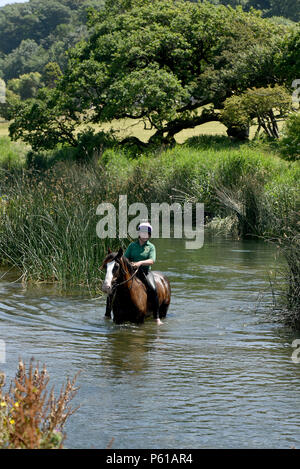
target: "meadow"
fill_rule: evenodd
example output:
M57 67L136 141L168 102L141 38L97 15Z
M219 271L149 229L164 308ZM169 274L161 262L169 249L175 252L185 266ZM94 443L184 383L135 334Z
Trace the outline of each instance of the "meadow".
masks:
M124 119L119 121L115 120L109 124L95 125L90 126L96 131L104 130L105 131L112 129L117 132L120 139L131 136L134 136L146 143L154 133L154 131L146 130L142 121L138 121L131 119ZM221 122L216 121L203 124L194 128L182 130L175 137L177 143L182 144L189 138L201 135L222 135L226 136L226 127ZM0 119L0 137L9 137L9 123ZM257 125L253 125L250 130L250 138L253 138L257 129ZM279 123L279 127L281 127L283 123Z

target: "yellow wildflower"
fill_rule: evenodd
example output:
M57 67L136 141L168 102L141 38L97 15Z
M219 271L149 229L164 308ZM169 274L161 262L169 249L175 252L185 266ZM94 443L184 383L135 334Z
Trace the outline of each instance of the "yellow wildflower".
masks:
M14 425L12 424L15 424L15 420L14 419L10 419L9 423L10 421L10 424Z
M2 407L6 407L7 405L5 401L1 401L0 406Z

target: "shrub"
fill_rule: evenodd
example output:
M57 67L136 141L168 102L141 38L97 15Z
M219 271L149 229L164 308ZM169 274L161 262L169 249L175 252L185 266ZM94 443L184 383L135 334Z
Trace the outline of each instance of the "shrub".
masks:
M291 115L286 121L283 133L283 136L280 141L280 151L282 155L286 160L294 161L300 159L300 112Z
M76 376L71 382L68 378L66 385L62 387L59 396L55 398L53 388L47 396L47 387L49 383L49 378L45 365L41 372L37 366L34 370L32 360L31 362L28 371L22 361L20 361L17 373L15 378L11 384L9 391L4 395L1 390L4 384L3 379L0 385L0 448L17 449L61 449L65 436L63 429L67 419L77 410L71 408L70 403L79 388L75 388Z
M105 148L113 147L117 142L114 138L112 133L106 133L102 131L95 133L93 129L89 129L82 133L77 135L78 143L75 152L75 156L77 160L83 162L87 162L94 158L99 158L102 154Z
M271 138L279 138L279 131L277 123L278 119L286 116L291 109L291 98L286 88L276 85L273 87L248 89L239 96L233 96L225 100L225 104L221 116L222 121L227 127L248 128L254 119L257 119L259 128L257 134L261 128Z

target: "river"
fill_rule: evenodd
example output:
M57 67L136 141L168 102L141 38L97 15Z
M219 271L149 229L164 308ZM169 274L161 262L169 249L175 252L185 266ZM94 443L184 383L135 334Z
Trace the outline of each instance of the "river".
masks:
M20 355L27 364L31 357L47 365L51 383L58 391L67 375L72 376L80 370L78 381L80 388L74 400L74 406L80 404L80 409L71 416L66 428L65 448L106 448L113 437L114 449L149 448L282 448L299 447L300 427L300 365L292 361L292 343L299 335L270 320L271 295L269 291L268 273L276 264L274 247L258 241L234 241L216 238L205 240L203 248L196 250L185 250L184 240L155 240L158 254L157 268L168 275L172 289L171 306L162 326L157 326L151 319L141 326L127 324L118 326L104 318L104 299L94 300L81 291L72 290L62 296L55 286L43 285L25 288L11 272L4 277L2 271L0 283L0 339L5 342L6 361L0 367L9 380L14 376Z

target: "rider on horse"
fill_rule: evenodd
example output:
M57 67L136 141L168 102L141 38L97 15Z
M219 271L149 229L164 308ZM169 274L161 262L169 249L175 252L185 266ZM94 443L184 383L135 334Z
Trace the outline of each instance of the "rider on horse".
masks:
M138 240L129 245L124 255L138 270L136 276L145 284L153 309L153 315L157 322L157 323L161 323L159 316L159 303L156 286L153 273L151 271L151 265L153 265L156 259L156 250L154 245L149 240L152 233L152 226L147 222L142 222L138 227L139 235Z

